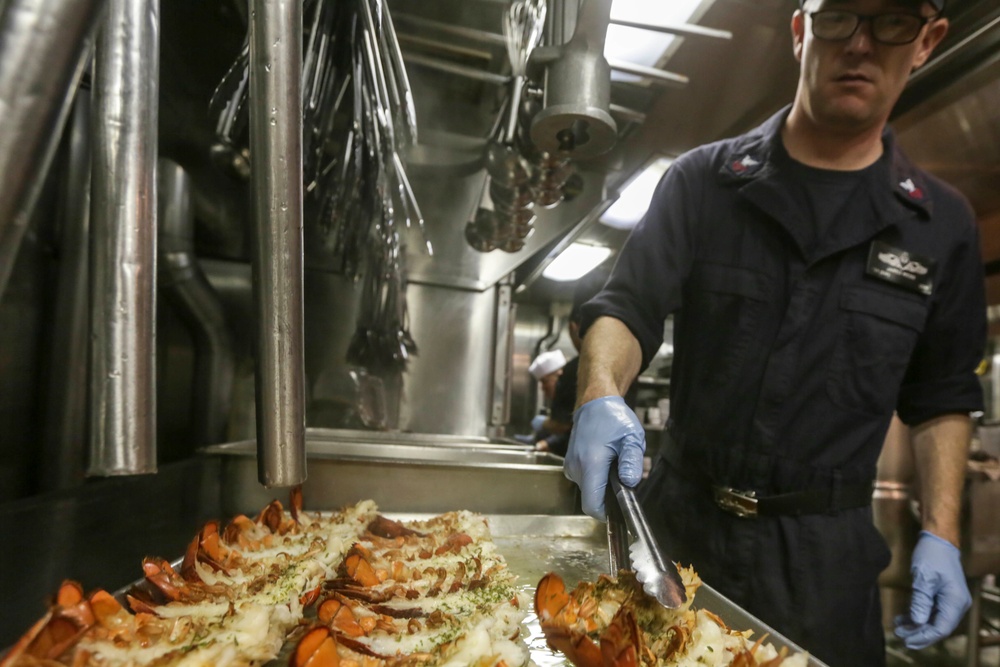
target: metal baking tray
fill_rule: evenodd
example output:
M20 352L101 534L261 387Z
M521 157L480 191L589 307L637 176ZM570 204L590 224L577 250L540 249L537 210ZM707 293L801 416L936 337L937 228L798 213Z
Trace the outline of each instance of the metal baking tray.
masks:
M417 443L403 438L381 442L361 442L327 438L309 432L306 439L307 479L303 486L305 507L337 508L352 504L359 498L372 498L384 512L438 513L445 508L461 508L485 514L541 514L570 515L578 512L578 494L575 485L564 477L561 457L520 447L462 446L454 441L448 445ZM252 440L207 447L201 453L219 460L222 511L227 515L255 512L281 494L258 484L256 445Z
M583 580L595 580L600 573L608 571L610 562L605 525L587 516L519 515L486 515L494 542L506 560L510 572L518 577L517 587L524 592L529 600L533 600L536 583L548 572L557 572L571 589ZM703 584L696 593L694 605L717 614L730 627L741 630L753 629L755 639L767 634L766 641L778 648L787 647L790 652L805 652L802 648L718 593L707 584ZM529 651L530 665L538 667L564 667L572 664L561 654L549 649L537 617L532 610L523 622L524 635ZM386 512L384 516L401 521L426 520L437 513L400 513ZM267 667L281 667L287 665L292 646L286 645L276 659L268 663ZM114 593L124 605L125 593L134 587L148 588L147 582L140 580ZM824 663L810 656L808 664L812 667L827 667Z
M584 580L594 580L600 573L609 571L610 561L605 524L585 516L487 515L494 541L505 558L511 571L519 577L520 584L533 600L535 585L548 572L557 572L570 588ZM703 583L694 597L694 606L716 613L732 629L753 630L755 639L767 634L767 641L777 648L787 647L790 652L806 652L802 648ZM548 649L537 618L533 613L525 621L531 661L539 667L553 667L571 664L563 656ZM827 667L824 663L811 656L808 663L811 667ZM426 518L407 515L390 515L398 519Z

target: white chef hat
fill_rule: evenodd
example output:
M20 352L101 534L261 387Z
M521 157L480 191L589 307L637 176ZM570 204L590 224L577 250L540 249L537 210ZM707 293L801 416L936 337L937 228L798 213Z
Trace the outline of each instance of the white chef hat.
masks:
M566 359L562 351L558 349L544 352L537 356L529 367L529 372L536 380L540 380L545 376L562 368L566 363Z

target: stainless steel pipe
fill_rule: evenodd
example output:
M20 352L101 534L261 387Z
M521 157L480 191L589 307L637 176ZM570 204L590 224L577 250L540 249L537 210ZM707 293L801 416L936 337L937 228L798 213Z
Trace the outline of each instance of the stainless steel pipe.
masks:
M609 22L614 25L686 37L704 37L708 38L729 40L733 37L730 31L714 29L692 24L661 24L640 22L623 19L617 19L612 17Z
M303 186L301 89L302 29L301 0L250 0L250 130L252 217L254 231L253 280L257 319L255 376L258 480L266 487L298 485L306 479L304 396L303 258L302 193Z
M635 64L611 58L608 62L612 70L645 78L651 79L653 83L676 87L681 87L686 86L689 82L689 78L683 75L670 72L653 67L649 67Z
M194 218L192 210L190 178L181 166L172 161L161 159L158 163L158 200L159 222L158 249L158 285L192 336L195 354L191 398L195 445L224 443L231 400L235 365L232 339L219 298L199 265L194 249Z
M91 402L91 453L88 472L93 475L118 475L156 472L155 330L156 220L155 174L157 151L159 55L158 0L109 0L108 16L97 40L94 71L93 158L91 216L92 245Z
M77 85L91 49L91 36L104 8L105 0L8 0L0 3L0 129L0 248L0 298L4 292L32 211L61 135Z
M403 59L405 63L429 68L455 75L496 85L506 85L511 80L509 76L499 74L433 57L415 53L403 53Z
M41 451L46 464L40 468L41 488L47 491L66 489L80 484L84 480L87 434L87 366L89 322L89 266L91 155L90 131L91 103L89 91L82 89L77 93L59 156L64 163L59 190L58 220L60 224L58 269L47 382L47 390L41 434Z

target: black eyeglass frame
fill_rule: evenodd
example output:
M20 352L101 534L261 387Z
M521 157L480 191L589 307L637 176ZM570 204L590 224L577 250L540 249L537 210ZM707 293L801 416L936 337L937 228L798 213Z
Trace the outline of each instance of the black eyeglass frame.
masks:
M930 23L942 17L943 10L929 16L904 12L883 12L876 14L865 14L843 9L822 9L814 12L805 12L810 18L812 25L812 33L815 38L825 41L847 41L855 35L863 22L867 21L871 26L871 36L873 40L883 45L900 46L912 43L919 37L924 27ZM918 19L920 23L913 37L905 41L886 41L876 36L875 20L887 16L904 16ZM815 16L823 14L833 14L833 13L849 15L855 18L855 24L850 33L843 37L833 38L823 37L817 34Z

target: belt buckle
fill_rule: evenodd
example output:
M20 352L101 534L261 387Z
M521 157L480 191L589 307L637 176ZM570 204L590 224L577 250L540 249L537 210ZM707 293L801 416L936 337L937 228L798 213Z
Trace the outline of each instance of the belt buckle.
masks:
M723 510L741 518L756 518L758 514L758 500L754 491L742 491L727 487L714 487L714 499L717 506Z

